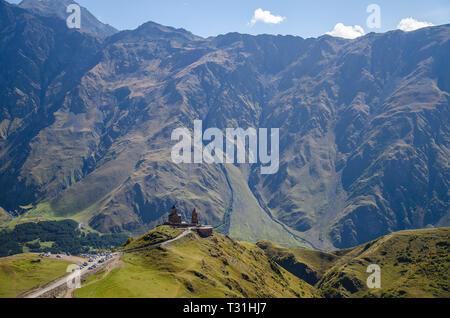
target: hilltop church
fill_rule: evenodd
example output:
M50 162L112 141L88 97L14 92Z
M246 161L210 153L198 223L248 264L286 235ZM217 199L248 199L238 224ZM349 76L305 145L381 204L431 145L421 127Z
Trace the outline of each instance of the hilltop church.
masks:
M194 207L194 209L191 214L191 222L189 223L182 221L182 217L178 213L178 209L174 206L173 206L170 213L168 217L168 222L165 222L164 225L168 225L177 228L191 228L197 231L198 234L203 237L207 237L213 235L213 226L208 226L202 225L199 221L198 213Z

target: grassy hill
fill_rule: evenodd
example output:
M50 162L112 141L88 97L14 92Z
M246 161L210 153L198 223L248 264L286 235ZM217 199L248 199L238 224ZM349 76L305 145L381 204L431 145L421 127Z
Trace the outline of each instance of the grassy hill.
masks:
M450 297L450 249L450 228L431 229L397 232L354 248L329 252L316 251L299 248L285 248L268 241L263 241L256 244L238 242L225 235L217 233L206 239L192 233L182 236L182 230L175 230L167 226L160 226L135 240L129 240L122 249L123 255L115 265L86 279L81 288L74 291L74 296L81 298L100 298L104 297L123 298L180 298L269 297L292 298L323 297L336 298L389 297ZM65 273L66 263L56 260L44 259L39 265L30 261L36 257L29 253L0 259L0 297L16 297L38 285L43 285ZM381 289L367 289L366 281L370 274L365 271L370 264L378 264L381 269ZM158 244L177 237L178 239L166 244Z
M40 263L32 262L38 259L34 254L21 254L10 257L0 258L0 298L9 298L20 297L24 292L39 286L43 286L52 281L66 274L66 270L69 263L61 260L53 259L41 259Z
M283 248L269 242L263 242L257 243L271 259L299 277L311 283L326 297L450 297L450 228L441 228L398 232L388 235L363 245L353 248L329 253L297 249ZM381 289L371 290L366 287L366 280L370 274L366 273L367 267L371 264L378 264L381 268Z
M211 237L202 240L195 234L190 234L166 246L152 247L126 254L122 258L123 266L115 269L108 275L104 279L75 291L74 297L235 297L311 297L318 296L314 288L285 270L267 257L262 250L253 244L237 242L226 236L216 233ZM143 238L135 240L134 244L142 245ZM163 226L162 231L166 230Z
M125 251L157 244L171 239L176 237L184 231L181 229L175 229L169 226L160 226L135 239L137 240L127 241L124 245L123 250Z
M313 251L301 248L285 248L265 240L255 244L237 242L226 236L216 233L212 238L202 239L193 234L187 236L167 246L147 248L140 251L126 254L122 258L123 266L114 270L102 280L76 291L75 297L323 297L450 297L449 275L450 271L449 247L450 228L397 232L354 248L330 252ZM159 227L129 244L128 248L148 245L150 241L157 243L164 238L169 239L178 235L167 227ZM378 264L381 268L381 289L369 290L365 282L370 274L365 271L370 264Z

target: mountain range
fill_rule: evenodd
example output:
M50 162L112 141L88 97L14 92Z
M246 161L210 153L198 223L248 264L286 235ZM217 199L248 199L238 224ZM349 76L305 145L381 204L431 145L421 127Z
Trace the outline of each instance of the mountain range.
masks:
M203 39L187 31L148 22L134 30L119 31L100 22L82 8L82 30L66 28L66 2L27 0L16 6L0 0L0 220L6 211L19 211L24 219L74 219L99 232L127 232L139 234L163 222L175 203L186 220L195 207L202 221L237 240L255 242L265 239L287 246L300 246L325 250L357 246L394 231L450 225L450 136L449 132L450 66L450 25L425 28L413 32L393 31L381 34L371 33L354 40L325 36L307 39L291 36L228 34ZM260 175L259 165L174 164L171 159L171 132L178 127L192 128L196 119L202 119L204 128L280 128L280 168L276 175Z

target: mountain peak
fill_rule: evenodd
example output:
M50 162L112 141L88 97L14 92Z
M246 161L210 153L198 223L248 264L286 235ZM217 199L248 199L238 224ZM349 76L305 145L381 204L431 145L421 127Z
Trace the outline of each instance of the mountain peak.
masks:
M67 7L71 4L79 4L71 0L23 0L19 5L20 7L31 11L39 15L46 16L51 16L66 20L69 15L67 12ZM97 36L106 37L114 34L118 32L115 28L107 24L101 22L84 7L80 6L81 10L81 31Z
M202 38L193 34L190 32L182 28L177 28L166 26L150 21L145 23L138 27L137 32L141 32L150 33L154 36L162 36L160 37L174 36L184 38L191 41L196 40L201 40Z
M199 41L203 40L203 38L197 36L186 30L181 28L179 29L172 27L163 25L150 21L141 25L136 29L132 30L128 30L122 31L118 33L111 37L110 41L130 41L132 42L140 40L147 41L168 40L177 42L181 45L186 45L188 42Z

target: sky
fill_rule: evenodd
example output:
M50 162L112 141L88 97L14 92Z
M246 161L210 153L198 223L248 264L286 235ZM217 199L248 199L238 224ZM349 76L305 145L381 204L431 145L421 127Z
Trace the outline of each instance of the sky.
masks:
M317 37L327 33L331 35L352 38L371 32L384 32L396 29L400 27L406 31L412 30L422 26L446 24L450 23L450 0L373 0L369 1L357 0L219 0L76 0L79 4L85 7L100 20L111 25L120 30L129 29L134 29L145 22L150 21L178 28L183 28L197 35L205 37L234 32L253 34L276 34L301 36L305 38L312 37ZM371 20L373 24L367 23L367 19L375 11L367 12L367 7L374 3L379 9L381 19ZM8 0L13 3L19 3L21 0Z

